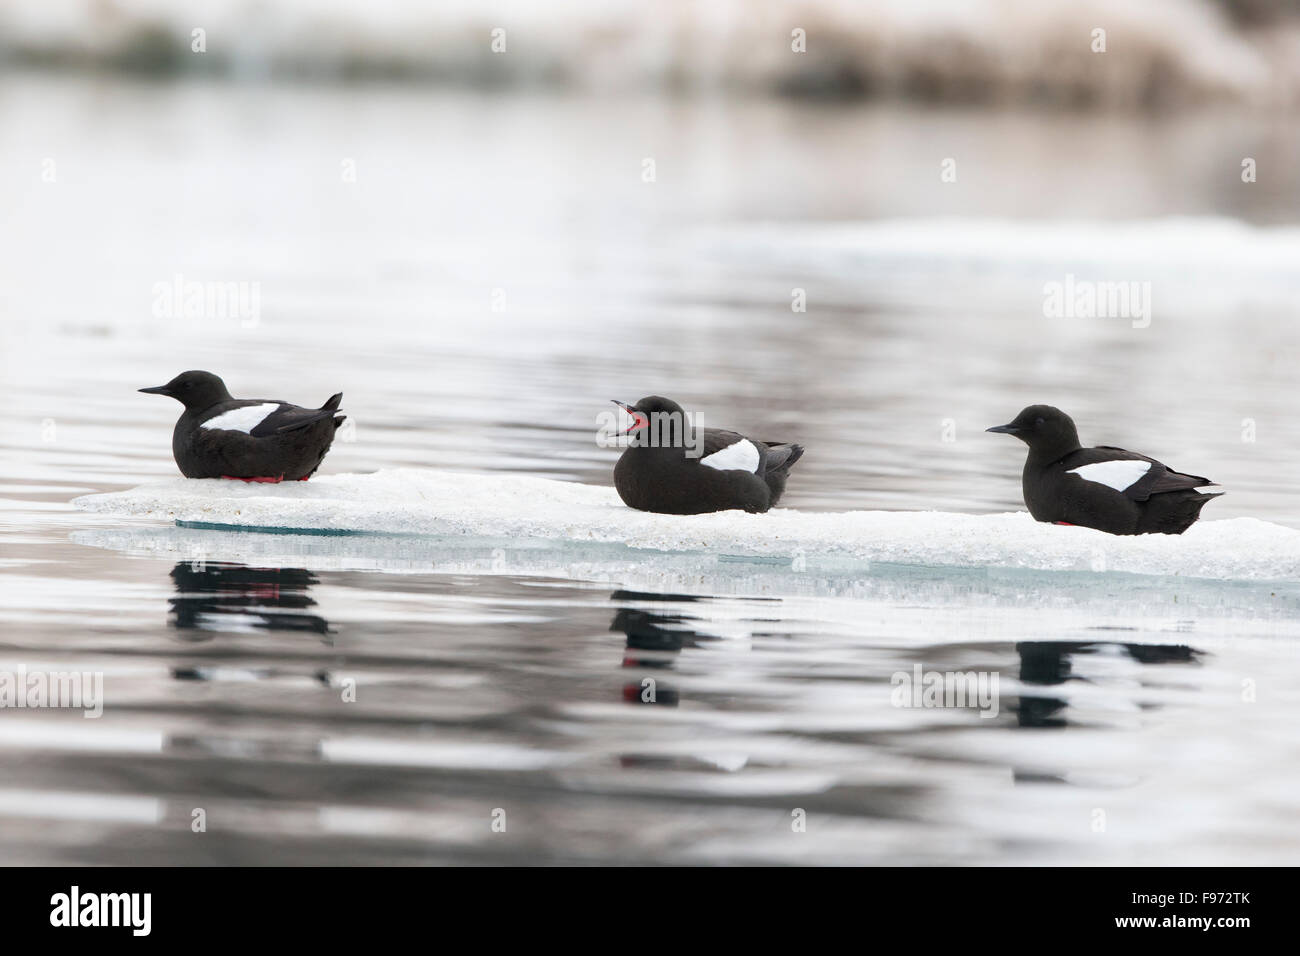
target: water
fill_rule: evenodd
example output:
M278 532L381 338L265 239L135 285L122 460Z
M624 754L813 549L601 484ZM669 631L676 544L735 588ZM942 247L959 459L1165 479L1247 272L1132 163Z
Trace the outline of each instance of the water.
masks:
M504 97L408 88L134 84L7 75L0 89L0 307L3 360L0 448L0 669L103 671L104 716L49 710L0 711L0 845L5 863L523 862L1278 863L1294 859L1299 614L1291 586L1072 573L1025 575L885 566L833 581L740 562L729 576L640 572L635 562L493 562L490 542L470 565L450 547L233 536L74 511L70 498L169 477L174 403L134 392L192 366L223 372L234 391L316 403L340 389L356 429L326 460L331 474L405 466L523 474L607 484L615 453L594 444L595 417L609 402L659 391L699 407L709 420L808 446L784 504L809 511L875 508L996 512L1018 508L1019 445L981 431L1040 399L1067 407L1087 440L1133 446L1228 486L1206 517L1251 517L1297 528L1292 463L1300 432L1288 402L1300 341L1294 276L1269 253L1287 247L1297 185L1286 161L1300 133L1251 118L1144 119L823 108L757 101ZM1097 272L1153 283L1154 321L1045 319L1042 282ZM915 667L999 674L999 709L892 707L890 679ZM155 285L185 280L259 283L258 320L155 316ZM934 223L920 256L861 232L863 221ZM1170 259L1155 238L1168 215L1219 254ZM1027 240L952 251L991 219L1018 221ZM1051 251L1060 222L1087 218L1097 231L1084 253ZM1106 265L1129 222L1151 254ZM1273 174L1248 187L1237 179L1243 141ZM1230 217L1251 229L1231 256L1212 217ZM958 157L958 182L938 182L943 157ZM808 312L791 313L791 289L806 289Z

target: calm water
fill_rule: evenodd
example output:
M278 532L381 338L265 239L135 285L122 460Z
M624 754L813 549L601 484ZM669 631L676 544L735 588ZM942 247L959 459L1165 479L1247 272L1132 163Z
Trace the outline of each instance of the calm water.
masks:
M785 503L803 509L901 508L986 512L1018 508L1019 447L981 431L1035 400L1072 410L1087 440L1132 445L1228 485L1209 517L1249 516L1297 527L1294 480L1300 424L1291 412L1300 342L1295 276L1285 268L1240 276L1252 260L1121 264L1115 278L1153 281L1158 309L1148 330L1117 320L1050 322L1043 317L1041 283L1106 259L1107 241L1056 262L992 243L977 256L887 256L833 238L856 221L948 217L935 245L987 219L1153 221L1166 216L1231 217L1261 228L1260 245L1298 218L1295 125L1228 117L1163 120L821 109L782 103L503 98L404 89L97 85L93 81L7 76L0 80L0 320L3 372L0 394L0 669L103 671L105 714L0 709L0 860L12 863L662 862L1059 863L1291 862L1296 852L1300 607L1289 585L1202 585L1118 575L1016 575L881 567L857 582L789 582L741 571L723 596L681 581L557 580L503 568L467 573L426 545L409 560L363 561L326 538L283 543L261 564L221 560L228 539L140 548L149 526L75 512L68 500L174 474L168 441L177 406L133 391L195 366L222 372L235 392L317 403L340 389L356 427L326 460L327 472L428 465L608 483L615 453L594 445L595 417L613 399L663 392L702 409L707 419L808 446ZM999 674L1000 709L892 707L891 676L915 667ZM183 280L258 284L257 317L155 315L156 284ZM1248 189L1236 178L1243 149L1275 172ZM958 182L939 183L939 160L958 157ZM806 290L808 312L790 312L794 288Z

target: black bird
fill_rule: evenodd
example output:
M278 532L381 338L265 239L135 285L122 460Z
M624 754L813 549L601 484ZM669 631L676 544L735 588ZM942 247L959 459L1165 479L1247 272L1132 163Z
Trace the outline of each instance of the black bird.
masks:
M776 504L784 490L789 468L803 455L803 448L796 444L757 441L728 430L693 427L679 404L658 396L649 396L632 405L615 400L634 420L624 433L632 440L613 470L616 489L626 505L639 510L671 514L695 514L737 509L754 513L765 512Z
M989 432L1012 434L1030 446L1022 478L1024 500L1032 516L1038 521L1089 527L1114 534L1181 533L1197 520L1203 505L1223 492L1202 491L1217 484L1205 478L1176 472L1152 458L1111 446L1081 447L1074 421L1060 409L1045 405L1028 406L1009 424L987 428Z
M231 397L222 379L211 372L194 370L181 373L165 385L139 389L144 393L168 395L186 406L173 431L173 454L182 473L189 478L225 478L262 482L307 479L320 465L345 417L337 414L343 393L334 395L318 409L308 409L277 400L238 400Z

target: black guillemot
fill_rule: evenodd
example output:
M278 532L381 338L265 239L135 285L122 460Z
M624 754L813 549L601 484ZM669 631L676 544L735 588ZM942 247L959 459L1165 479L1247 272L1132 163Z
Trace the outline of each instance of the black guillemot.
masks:
M1083 526L1118 535L1155 533L1180 534L1198 519L1203 505L1223 492L1202 490L1218 486L1207 478L1175 472L1157 460L1113 446L1081 447L1074 422L1067 414L1052 406L1036 405L1025 408L1011 423L986 429L990 432L1012 434L1030 447L1022 476L1023 497L1030 513L1037 521Z
M225 478L259 482L307 479L320 465L345 417L337 414L343 393L335 394L318 409L309 409L278 400L233 399L221 378L212 373L198 370L181 373L165 385L139 389L143 393L167 395L186 406L173 431L173 456L182 473L189 478Z
M803 448L797 444L757 441L732 431L695 427L677 402L652 395L631 405L615 400L633 419L623 434L630 436L630 443L618 461L614 471L615 488L626 505L639 510L670 514L696 514L735 509L758 513L775 506L784 490L789 468L803 455Z

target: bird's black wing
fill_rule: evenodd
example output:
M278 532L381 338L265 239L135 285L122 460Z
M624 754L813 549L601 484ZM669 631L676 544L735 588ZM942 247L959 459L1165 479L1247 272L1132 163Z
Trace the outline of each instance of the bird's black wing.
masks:
M251 430L250 434L254 437L263 437L295 431L332 417L335 413L334 408L309 409L286 403L281 403L279 408L266 417Z
M742 440L747 440L743 435L729 430L706 428L703 431L703 444L701 456L706 457L724 449Z
M1215 486L1215 482L1203 477L1180 473L1172 470L1158 460L1114 446L1099 446L1089 449L1083 449L1068 457L1066 467L1070 469L1089 464L1096 464L1112 461L1144 461L1150 463L1149 470L1121 492L1133 501L1146 501L1154 494L1193 490L1200 487Z

